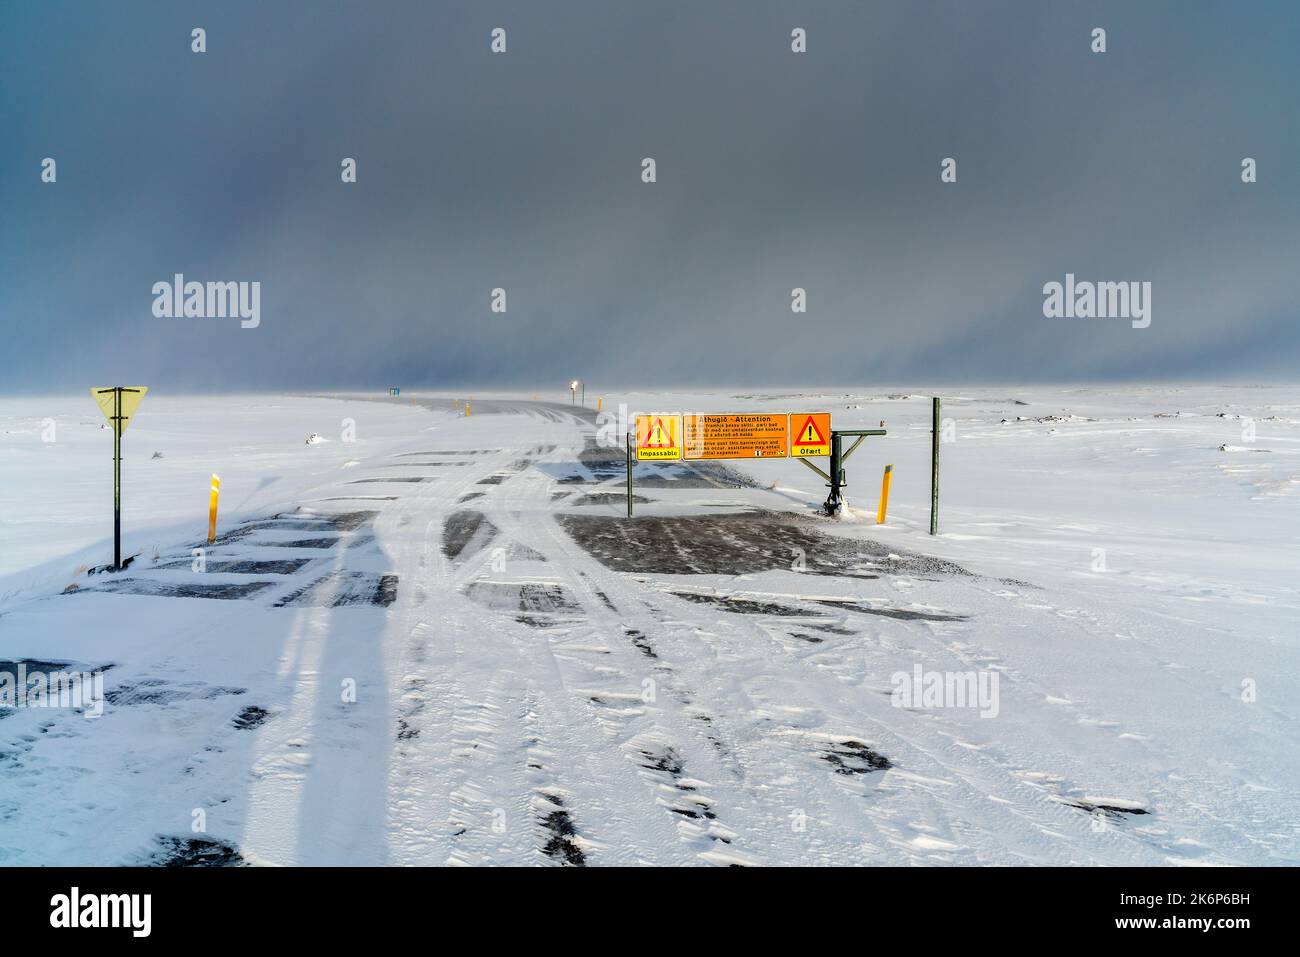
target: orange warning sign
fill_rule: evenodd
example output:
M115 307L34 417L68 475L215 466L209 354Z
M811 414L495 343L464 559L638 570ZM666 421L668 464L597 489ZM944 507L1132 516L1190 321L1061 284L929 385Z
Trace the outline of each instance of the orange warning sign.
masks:
M638 461L657 460L680 460L682 456L681 433L681 417L676 414L636 415L636 456Z
M790 454L797 457L826 456L830 454L830 413L791 413L790 418Z
M789 444L789 419L787 414L718 414L684 415L685 459L725 459L767 457L782 458L787 456Z

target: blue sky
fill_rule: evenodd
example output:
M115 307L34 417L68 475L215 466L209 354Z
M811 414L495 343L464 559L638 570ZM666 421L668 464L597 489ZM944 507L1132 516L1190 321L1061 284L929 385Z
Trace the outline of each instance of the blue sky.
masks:
M694 2L75 3L10 0L0 6L0 294L0 392L55 392L121 380L187 391L465 386L533 388L576 376L613 385L761 385L1182 379L1294 381L1300 352L1300 6L1292 3ZM1152 282L1152 324L1043 318L1041 286L1070 272L1083 280ZM154 317L152 286L178 273L192 280L261 282L261 324ZM489 31L506 28L508 53L490 53ZM342 157L358 160L358 183L340 182ZM807 29L808 53L790 52L791 28ZM957 159L957 183L940 183L940 160ZM807 289L808 312L790 312L791 288ZM507 313L488 311L492 288L507 290ZM1258 183L1241 183L1240 161L1257 159ZM1090 30L1107 29L1107 53L1090 52ZM190 30L207 29L207 53L191 53ZM658 182L641 183L641 159L656 158ZM41 160L56 158L58 182L41 183Z

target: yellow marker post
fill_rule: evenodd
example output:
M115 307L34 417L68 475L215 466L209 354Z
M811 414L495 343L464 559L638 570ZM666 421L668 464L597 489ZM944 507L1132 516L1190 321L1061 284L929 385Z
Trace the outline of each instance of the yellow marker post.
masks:
M892 474L892 464L885 466L883 477L881 494L878 511L877 524L885 524L886 518L887 506Z
M603 402L603 397L598 397L597 405L597 409L598 413L601 411Z
M216 522L220 484L220 479L215 473L211 475L210 495L208 536L207 540L209 545L213 544L215 540Z
M469 402L465 402L465 416L470 418L471 414L471 407Z

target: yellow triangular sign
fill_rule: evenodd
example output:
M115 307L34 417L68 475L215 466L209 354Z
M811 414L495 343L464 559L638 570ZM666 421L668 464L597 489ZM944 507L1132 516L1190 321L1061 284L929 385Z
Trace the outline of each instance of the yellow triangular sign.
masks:
M117 387L91 388L90 392L111 426L116 426L118 434L122 435L149 387L121 387L121 395L120 412L117 407Z

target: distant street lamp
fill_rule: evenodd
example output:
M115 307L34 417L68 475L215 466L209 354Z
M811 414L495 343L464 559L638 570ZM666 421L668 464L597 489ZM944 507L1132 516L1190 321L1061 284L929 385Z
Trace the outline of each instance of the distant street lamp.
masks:
M571 396L571 404L576 404L576 391L579 384L577 379L570 382Z

